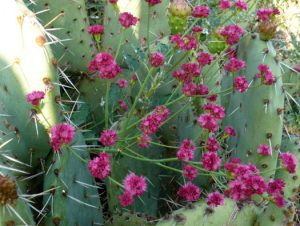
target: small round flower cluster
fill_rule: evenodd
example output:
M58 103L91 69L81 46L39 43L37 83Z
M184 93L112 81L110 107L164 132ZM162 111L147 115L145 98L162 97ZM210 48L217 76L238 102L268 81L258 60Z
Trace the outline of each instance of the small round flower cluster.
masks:
M220 34L221 36L225 37L226 41L226 42L228 45L232 45L237 44L240 38L245 32L243 28L238 25L226 25L221 29Z
M117 0L107 0L110 2L108 3L115 4L119 1Z
M208 151L209 152L204 152L202 155L202 167L207 170L210 171L217 171L221 165L221 160L217 154L218 153L214 152Z
M197 59L198 62L200 66L210 65L212 63L213 59L213 58L209 53L205 52L202 52L198 54Z
M219 4L219 8L223 11L231 7L232 5L232 3L230 1L226 0L220 0Z
M265 156L268 156L272 154L272 150L270 146L269 145L261 144L260 144L257 150L258 153Z
M93 35L100 35L104 33L104 29L105 30L103 25L95 24L96 25L92 25L88 28L88 32Z
M46 92L40 91L34 91L26 95L26 99L28 103L30 103L35 106L38 106L39 105L41 100L44 99L45 93Z
M280 10L279 12L278 8L260 8L259 10L258 8L257 15L260 21L264 22L269 20L276 15L279 15L280 14Z
M223 119L225 115L225 109L221 106L216 104L210 103L207 104L203 106L204 111L205 110L209 112L210 113L204 113L199 116L198 121L201 127L208 130L210 132L216 132L218 129L219 128L218 123L217 121Z
M104 146L110 146L108 147L114 146L117 140L118 140L118 136L116 132L117 131L111 130L103 130L101 133L99 140L102 144Z
M146 178L142 176L138 176L134 173L129 173L124 180L124 186L125 190L123 194L119 196L119 198L121 205L125 207L129 205L133 204L134 200L134 196L139 196L143 195L147 188Z
M236 90L241 93L243 93L247 91L249 86L249 84L245 76L241 75L242 76L238 76L234 78L234 83L233 85L235 90Z
M117 74L121 72L121 68L120 67L116 62L113 56L106 52L101 52L103 53L98 53L95 57L90 63L88 69L91 73L92 72L98 71L101 79L108 79L113 80L117 75Z
M124 12L120 14L119 19L119 23L120 23L122 27L127 28L128 28L137 24L138 20L138 18L134 16L130 13L126 12Z
M234 6L238 9L243 11L244 9L244 11L248 9L248 4L243 0L237 0L234 4Z
M188 182L188 183L180 188L177 193L180 197L190 202L195 201L197 201L199 199L201 191L200 188L190 182Z
M89 170L92 176L96 178L103 179L109 176L111 169L110 160L110 156L108 153L102 152L104 153L99 153L99 155L89 162L88 167Z
M169 116L170 112L169 111L165 106L161 105L162 106L157 106L152 114L143 119L140 125L141 131L142 129L143 134L147 134L149 135L157 132L157 131L165 119Z
M155 52L151 54L150 57L150 65L153 67L158 67L164 64L165 58L165 56L159 52Z
M192 140L185 139L181 144L178 153L177 151L177 156L179 160L191 161L194 157L195 145Z
M297 163L297 159L295 155L291 153L287 152L286 153L282 153L280 154L280 158L282 166L288 170L288 172L292 174L296 172Z
M128 109L128 107L125 101L123 100L119 100L118 102L119 106L122 111L127 111Z
M210 8L206 6L202 5L198 5L194 7L193 12L193 16L197 18L205 18L209 16L210 14Z
M183 173L184 177L191 181L195 179L198 175L198 169L190 165L186 164L184 164Z
M153 6L161 3L163 1L161 0L146 0L146 2L148 2L150 6Z
M60 151L61 146L64 144L69 144L72 140L73 139L75 134L75 130L74 127L67 123L61 123L52 127L50 132L51 134L51 141L50 141L54 151Z
M285 201L283 195L282 197L284 186L285 188L285 182L281 179L271 179L268 184L267 186L267 190L266 190L268 194L272 197L274 203L280 208L284 207L285 205Z
M211 207L212 208L219 206L225 205L224 204L224 196L219 192L211 192L213 193L209 193L208 196L207 201L207 205Z
M233 129L235 128L233 128L229 126L230 127L226 127L224 130L224 135L227 136L231 136L235 137L237 134L235 130Z
M261 64L258 67L258 69L260 72L256 74L257 78L262 78L262 84L269 85L273 85L271 84L275 83L276 79L273 74L269 67L267 66L269 65Z
M182 82L191 82L193 79L193 77L197 77L200 75L201 71L201 69L199 65L195 63L186 63L181 65L181 69L173 72L172 75L173 77Z
M174 35L170 36L170 41L172 44L176 44L176 47L182 50L187 51L198 48L197 47L197 43L196 38L190 35L186 35L183 39L181 34L176 34Z
M235 58L231 58L228 63L224 66L224 70L231 73L235 73L245 68L246 67L246 63L243 60Z
M128 86L128 81L125 79L121 79L117 80L117 83L119 87L123 89L123 88L127 88Z

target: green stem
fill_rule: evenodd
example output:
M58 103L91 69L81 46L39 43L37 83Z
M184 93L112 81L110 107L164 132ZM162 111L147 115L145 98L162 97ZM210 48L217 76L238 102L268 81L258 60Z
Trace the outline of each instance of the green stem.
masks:
M105 106L105 128L108 129L109 115L109 98L110 88L111 82L112 81L108 80L106 86L106 91Z
M148 11L147 26L147 50L149 57L150 55L150 25L151 11L151 7L149 3L148 5Z
M119 187L124 188L124 186L117 181L113 179L113 178L109 176L108 179L112 182L119 186Z
M115 57L116 60L118 56L120 51L121 45L122 45L125 34L125 30L126 29L122 28L121 35L118 46Z

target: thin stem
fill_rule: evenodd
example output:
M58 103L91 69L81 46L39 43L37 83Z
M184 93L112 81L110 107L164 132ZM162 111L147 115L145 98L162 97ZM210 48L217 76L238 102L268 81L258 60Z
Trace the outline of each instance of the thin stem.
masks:
M149 57L150 55L150 25L151 11L151 7L149 3L148 5L148 11L147 26L147 50Z
M122 45L125 33L125 29L123 28L122 27L121 35L118 46L115 57L116 60L118 56L120 51L121 45Z
M109 116L109 98L110 88L111 82L112 81L108 80L106 86L106 91L105 106L105 128L109 129L108 128Z
M108 179L117 185L122 188L124 188L124 186L117 181L113 179L113 178L109 176Z

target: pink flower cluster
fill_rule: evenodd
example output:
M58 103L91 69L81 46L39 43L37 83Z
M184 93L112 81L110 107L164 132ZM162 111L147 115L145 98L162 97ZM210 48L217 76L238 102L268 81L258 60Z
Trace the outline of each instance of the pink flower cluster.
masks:
M142 134L141 136L137 138L137 142L139 147L143 149L146 148L148 148L150 145L150 143L152 140L151 136L147 135L149 134Z
M155 52L151 54L150 57L150 65L153 67L158 67L164 64L165 58L165 56L159 52Z
M265 156L268 156L272 154L272 150L270 146L269 145L261 144L260 144L257 150L258 153Z
M198 122L202 128L206 129L210 132L215 132L217 131L219 127L218 124L218 120L219 120L223 119L225 115L225 108L217 104L210 103L203 105L203 110L210 112L208 113L204 113L199 116L198 121Z
M88 167L89 170L92 176L96 178L103 179L109 176L111 170L110 159L110 155L107 153L103 153L105 152L99 154L99 155L89 162Z
M232 5L232 3L230 1L226 0L220 0L219 4L219 8L223 11L231 7Z
M195 179L198 175L198 169L190 165L186 164L184 164L183 174L185 178L186 178L191 181Z
M203 153L201 161L202 161L202 167L207 170L210 171L217 171L221 165L221 160L218 156L216 152L212 152L208 151Z
M207 141L206 144L206 149L211 152L217 152L219 150L220 146L217 139L213 136L210 136Z
M279 12L278 8L260 8L259 10L258 8L257 15L260 21L262 21L262 22L270 20L272 16L278 15L280 14L280 10Z
M210 8L206 6L202 5L197 5L199 6L195 6L193 10L193 16L197 18L205 18L209 16L210 14Z
M118 102L119 106L122 111L127 111L128 109L128 107L125 101L123 100L119 100Z
M213 59L211 55L209 53L205 52L201 52L200 54L199 52L199 56L198 54L197 60L200 66L210 65L212 63Z
M105 30L103 25L95 24L96 25L92 25L88 28L88 32L93 35L97 35L102 34L104 33L104 29Z
M121 68L120 67L116 62L113 56L106 52L101 52L103 53L98 53L95 57L90 63L88 69L91 73L92 72L98 71L102 79L108 79L113 80L117 75L117 74L121 72Z
M228 72L235 73L245 68L246 66L246 64L243 60L235 58L231 58L228 63L224 66L224 70Z
M117 83L120 88L127 88L128 86L128 81L125 79L121 79L117 80Z
M180 197L190 202L195 201L197 201L199 199L201 191L200 188L190 182L188 182L188 183L180 188L177 193Z
M249 84L245 76L238 76L234 78L234 83L233 85L235 90L236 90L241 93L242 93L246 92L249 86Z
M134 16L130 13L126 12L124 12L120 14L119 18L119 22L124 28L128 28L137 24L138 20L138 18Z
M262 79L262 83L266 85L273 85L271 84L275 83L276 79L273 74L269 67L267 66L269 65L261 64L258 67L258 69L260 72L256 74L257 77Z
M226 41L226 42L228 45L232 45L237 44L240 38L244 33L245 32L243 28L238 25L229 25L225 26L221 29L220 34L221 36L225 37Z
M116 131L112 130L103 130L101 133L99 141L101 142L103 146L110 146L110 147L114 145L115 145L115 144L118 139L118 137Z
M181 144L178 153L177 151L177 156L179 160L191 161L194 157L194 152L196 148L195 145L192 140L184 139Z
M295 155L291 153L288 152L280 154L280 158L282 166L288 170L288 172L292 174L296 172L297 163L297 159Z
M75 130L74 127L67 123L61 123L52 127L50 132L51 134L51 141L50 141L54 151L60 151L61 146L64 144L69 144L72 140L73 139L75 134Z
M224 197L221 193L217 192L211 192L213 193L209 193L208 196L207 201L207 205L211 207L212 208L219 206L225 205L224 204Z
M226 127L224 130L224 133L227 135L235 137L237 134L235 130L233 129L235 128L233 128L229 126L230 127Z
M180 81L187 82L191 82L193 79L193 77L197 77L199 76L201 72L201 68L198 64L194 63L186 63L181 65L181 69L173 72L172 75L175 78Z
M109 0L109 3L114 4L115 4L119 1L117 0Z
M26 98L27 102L31 103L32 105L37 106L39 105L41 100L44 99L45 93L46 92L40 91L34 91L26 95Z
M183 39L181 34L177 34L175 35L170 36L170 41L172 44L176 44L176 47L182 50L188 51L197 48L197 43L196 38L190 35L186 35Z
M157 106L152 114L143 119L140 125L140 127L143 133L148 135L151 134L156 133L159 128L163 122L169 115L170 114L169 109L162 105L161 106Z
M133 204L134 200L134 196L139 196L143 195L147 188L146 178L142 176L138 176L134 173L129 173L124 180L124 184L125 192L121 195L119 197L121 205L125 207L129 205Z
M153 6L158 4L161 3L162 0L147 0L145 1L149 3L149 5Z
M282 194L283 194L283 190L285 186L285 182L281 179L275 179L277 180L271 179L268 184L267 187L267 193L273 198L273 202L280 208L284 207L286 203L285 202L284 198Z
M237 0L234 4L235 7L240 10L244 10L244 11L248 9L248 4L243 0Z

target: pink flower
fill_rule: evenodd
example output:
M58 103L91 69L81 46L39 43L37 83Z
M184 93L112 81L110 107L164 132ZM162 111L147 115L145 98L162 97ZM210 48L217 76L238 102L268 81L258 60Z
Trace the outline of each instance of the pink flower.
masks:
M245 76L238 76L234 78L234 86L235 90L236 90L241 93L243 93L247 91L249 85L247 80Z
M193 16L197 18L205 18L209 16L210 14L210 8L206 6L202 5L197 5L199 6L195 6L193 10Z
M136 173L129 173L131 174L127 175L124 181L124 183L125 191L130 193L130 194L134 196L135 195L139 196L143 195L143 194L147 189L146 178L142 176L138 176L134 174Z
M227 134L234 137L237 135L235 130L231 127L226 127L224 131L225 133L226 134Z
M264 144L260 144L257 150L258 153L265 156L268 156L272 154L272 150L270 146Z
M151 54L150 57L150 63L152 67L158 67L164 64L165 58L166 57L162 54L158 52L155 52Z
M161 123L168 118L168 117L170 113L169 109L165 106L164 105L160 105L156 107L154 112L155 114L160 116L161 117L161 121L160 121Z
M248 8L248 4L243 0L237 0L234 5L237 9L242 10L247 10Z
M90 63L89 67L89 71L92 72L98 71L102 79L108 79L113 80L117 75L117 74L121 72L121 68L120 67L116 62L114 58L108 53L106 52L101 52L103 53L98 53L95 57Z
M228 63L224 66L224 70L228 72L234 73L239 71L245 68L246 66L245 62L242 60L235 58L231 58Z
M150 115L143 119L140 125L140 127L144 134L152 134L156 132L163 122L168 116L169 114L169 110L164 106L157 106L154 112Z
M40 102L43 98L44 100L45 93L42 91L34 91L26 95L26 98L27 102L28 102L35 106L39 105Z
M127 205L132 205L134 201L133 195L129 192L125 191L122 195L119 196L120 204L124 207L129 206Z
M112 4L115 4L119 1L117 0L110 0L108 1Z
M291 153L287 152L285 153L280 154L280 158L283 168L285 168L289 171L288 172L292 174L296 172L297 163L297 159L295 155Z
M138 18L133 16L132 14L127 12L124 12L120 14L119 19L120 24L125 28L128 28L137 24L138 20Z
M224 197L221 193L217 192L213 192L208 194L207 205L208 205L212 208L216 207L222 205L220 206L224 205Z
M123 100L119 100L118 103L121 109L121 110L126 111L128 110L128 107L125 101Z
M104 29L105 30L103 25L95 24L96 25L92 25L88 28L88 32L93 35L97 35L102 34L104 33Z
M208 53L206 52L202 52L198 55L197 60L200 66L210 65L213 60L212 56Z
M217 121L217 119L213 116L210 114L201 114L198 119L198 122L202 128L206 129L211 132L215 132L217 131L219 127Z
M187 35L183 38L182 39L181 34L178 34L170 36L170 42L173 44L177 44L176 47L182 50L188 51L197 48L197 42L195 38L196 37L190 36L192 35Z
M116 131L112 130L103 130L101 133L99 141L101 142L103 146L110 146L110 147L114 145L115 145L115 144L118 139L118 137Z
M216 152L218 151L220 147L218 142L216 138L214 136L210 136L212 137L209 137L206 143L206 148L207 150L212 152Z
M259 10L258 8L257 15L258 16L260 21L265 21L269 20L273 13L273 9L269 8L260 8Z
M203 31L203 28L199 26L194 26L192 29L192 30L194 33L198 33Z
M268 184L267 187L267 192L269 195L273 195L280 194L282 193L285 186L285 183L283 179L271 179Z
M256 75L258 78L262 78L262 83L266 85L272 85L276 80L276 78L274 77L272 72L268 66L269 65L261 64L258 66L258 70L261 72L256 74Z
M217 119L220 120L218 119L223 119L225 116L225 111L224 107L217 104L212 103L208 103L202 106L203 110L207 111Z
M195 179L198 175L198 169L194 167L187 164L185 164L184 167L183 171L184 177L191 181Z
M182 64L181 68L186 74L194 77L198 77L200 75L201 71L201 69L198 64L194 63L191 62L191 63Z
M207 97L207 100L213 102L217 100L218 96L219 95L211 95Z
M150 144L149 144L152 140L152 138L148 135L146 134L142 134L141 136L137 138L138 140L137 142L139 147L143 149L146 148L148 148Z
M220 32L221 36L225 37L226 39L226 43L230 45L232 45L237 44L240 38L244 33L245 32L243 28L238 25L227 25L222 28Z
M280 208L281 208L285 207L286 203L282 195L278 194L277 193L274 197L275 201L274 199L276 205Z
M197 89L196 94L201 96L206 95L210 92L209 91L208 87L204 84L199 84L197 87Z
M89 162L88 167L89 170L92 176L101 179L103 179L109 176L111 170L110 161L110 155L107 153L103 153L105 152L99 154L99 155Z
M145 1L149 3L149 5L153 6L157 4L161 3L162 0L147 0Z
M127 88L128 86L128 81L125 79L119 79L117 82L118 86L121 88Z
M180 197L185 199L190 202L198 200L200 195L200 188L193 184L189 182L190 183L188 183L179 189L177 193Z
M51 128L51 144L54 150L55 151L59 151L62 145L65 144L69 144L72 140L73 139L75 134L75 130L73 126L72 126L67 123L60 123Z
M182 92L187 96L193 96L197 94L197 85L193 82L189 81L191 82L185 82L181 88Z
M219 4L219 8L223 11L231 7L231 5L232 5L230 1L226 0L220 0Z
M178 153L177 151L177 156L179 160L183 160L188 161L192 160L194 157L194 152L196 148L195 145L192 140L185 139L181 144Z
M204 152L202 156L202 167L207 170L212 171L217 171L219 168L221 164L221 161L217 154L214 152Z

